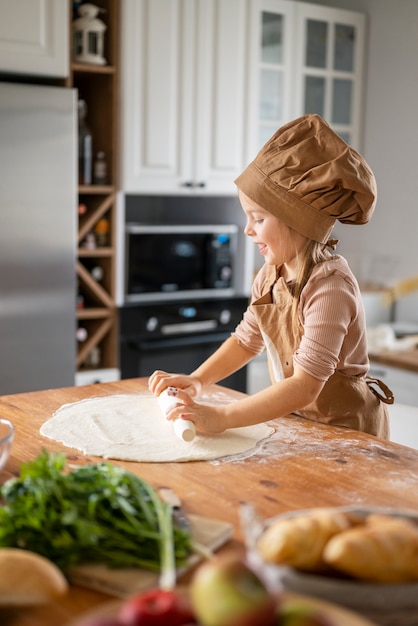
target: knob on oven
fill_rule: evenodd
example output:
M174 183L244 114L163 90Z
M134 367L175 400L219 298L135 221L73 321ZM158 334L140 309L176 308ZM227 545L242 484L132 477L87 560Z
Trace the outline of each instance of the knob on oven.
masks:
M154 316L152 316L146 320L145 326L147 331L150 332L152 332L156 330L158 326L158 318Z
M225 325L229 323L231 319L231 311L228 309L224 309L220 311L219 318L220 323Z

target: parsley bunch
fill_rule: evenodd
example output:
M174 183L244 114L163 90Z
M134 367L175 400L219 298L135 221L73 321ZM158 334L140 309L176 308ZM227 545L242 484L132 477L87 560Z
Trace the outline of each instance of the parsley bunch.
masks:
M111 463L106 462L80 467L71 472L64 473L66 458L64 454L50 454L44 450L35 460L21 466L20 476L9 480L0 489L3 505L0 509L0 546L13 546L33 551L43 555L65 570L72 565L82 563L103 563L111 567L136 567L161 572L169 587L175 575L175 567L184 563L191 552L191 538L189 532L172 525L172 506L161 501L156 491L144 480Z

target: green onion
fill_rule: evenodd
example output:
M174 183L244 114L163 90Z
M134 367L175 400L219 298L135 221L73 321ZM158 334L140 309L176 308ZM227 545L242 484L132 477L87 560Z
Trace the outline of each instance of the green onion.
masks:
M8 480L0 489L3 505L0 509L0 546L14 546L34 551L48 558L65 571L72 565L83 563L103 563L114 568L135 567L160 572L160 585L171 589L175 584L176 568L184 564L192 550L192 539L189 532L174 525L171 505L161 501L156 491L146 481L116 465L106 462L80 467L70 472L65 472L66 458L64 454L51 454L44 450L37 458L21 466L20 477Z

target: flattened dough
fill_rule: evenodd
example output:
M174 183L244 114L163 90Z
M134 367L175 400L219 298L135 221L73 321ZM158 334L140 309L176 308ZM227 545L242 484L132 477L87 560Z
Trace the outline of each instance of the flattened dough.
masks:
M90 398L79 402L63 405L40 429L41 434L87 454L112 459L143 462L182 462L200 460L212 460L238 454L248 456L256 452L261 441L275 432L273 428L263 423L252 426L232 429L216 435L197 435L192 442L181 441L174 433L172 424L164 418L155 397L137 394L128 394Z

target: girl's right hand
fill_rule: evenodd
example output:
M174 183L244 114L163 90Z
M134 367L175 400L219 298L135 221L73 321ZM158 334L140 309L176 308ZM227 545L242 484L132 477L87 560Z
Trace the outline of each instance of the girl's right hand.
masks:
M159 370L155 370L149 378L148 385L150 390L155 396L159 396L166 388L171 387L181 389L187 392L192 397L199 395L202 388L202 384L198 378L189 375L175 374Z

